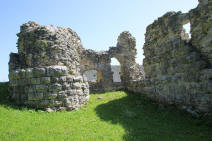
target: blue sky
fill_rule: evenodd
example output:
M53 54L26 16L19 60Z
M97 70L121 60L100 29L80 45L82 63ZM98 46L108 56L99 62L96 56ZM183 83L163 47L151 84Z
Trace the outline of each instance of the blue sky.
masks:
M17 52L16 44L17 40L16 34L20 31L20 25L29 21L35 21L41 25L53 25L65 27L69 27L76 31L81 38L84 48L88 48L98 50L107 50L111 46L115 46L120 33L126 30L130 31L133 36L136 37L138 54L137 57L137 62L142 65L143 55L142 47L144 43L144 36L146 27L159 17L169 11L181 11L184 13L197 6L199 0L0 0L0 20L1 18L0 27L0 66L1 66L0 73L0 81L8 81L8 70L9 52Z

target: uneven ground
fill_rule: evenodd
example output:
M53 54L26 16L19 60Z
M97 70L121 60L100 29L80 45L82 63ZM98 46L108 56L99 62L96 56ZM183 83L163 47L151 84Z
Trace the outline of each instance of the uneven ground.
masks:
M27 140L34 141L43 140L58 140L85 141L165 141L212 141L212 121L205 119L196 119L190 115L171 106L166 107L157 105L141 96L134 94L123 92L107 92L109 93L91 95L90 99L88 104L77 111L69 112L64 111L60 112L47 113L39 110L37 111L22 107L18 107L6 101L5 98L8 94L7 89L7 83L0 83L0 140L4 141L13 140L21 140L19 141Z

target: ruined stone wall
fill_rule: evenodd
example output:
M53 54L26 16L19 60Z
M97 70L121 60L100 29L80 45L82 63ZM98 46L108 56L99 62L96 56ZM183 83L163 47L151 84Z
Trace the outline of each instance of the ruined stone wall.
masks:
M133 82L128 86L128 90L145 94L154 100L171 104L174 104L186 109L187 111L195 113L212 113L212 68L211 64L212 48L212 2L205 0L199 2L200 3L197 8L193 9L189 13L183 14L180 12L169 12L155 21L154 23L148 26L145 37L144 53L145 57L144 62L144 68L146 76L145 81ZM183 25L190 21L191 27L191 39L189 39L183 29Z
M90 92L93 93L99 93L113 90L113 78L110 64L111 60L107 51L103 51L97 52L93 50L89 49L88 50L84 49L81 54L80 56L81 58L80 66L80 70L81 74L84 74L85 71L92 70L96 70L97 72L97 81L96 83L90 82L89 83Z
M18 53L11 53L10 56L9 66L10 96L17 104L38 108L50 110L62 110L60 109L71 110L76 109L87 102L89 95L89 88L92 93L97 93L124 89L129 80L139 80L141 71L139 67L135 62L136 49L135 46L135 40L128 31L121 33L118 39L117 47L110 48L110 50L98 52L89 49L87 50L82 47L80 39L76 33L69 28L65 28L53 26L41 26L34 22L29 22L21 26L21 30L18 34ZM112 57L116 57L121 62L121 75L122 83L117 83L113 82L113 74L110 63ZM90 70L97 70L97 83L88 82L84 76L84 72Z
M144 75L139 65L136 63L135 58L137 54L136 43L136 39L127 31L125 31L120 34L118 38L116 47L110 47L109 52L110 57L113 58L113 57L117 59L119 61L120 65L120 69L121 75L120 73L122 83L124 88L127 88L130 82L133 81L138 81L144 79Z
M82 47L80 39L76 33L69 28L65 28L52 26L41 26L34 22L29 22L21 26L21 30L18 36L18 53L11 53L10 57L9 68L9 74L10 88L11 98L19 104L37 108L52 110L62 110L60 109L72 110L77 108L81 105L86 103L89 97L89 93L88 84L83 78L80 72L80 55L79 55L82 51Z
M16 103L38 108L56 110L64 109L69 110L75 109L86 103L89 97L89 89L93 93L125 89L135 92L142 93L154 100L180 106L190 112L196 113L207 113L212 114L212 17L212 2L208 0L200 0L198 7L185 14L178 12L169 12L156 20L152 24L147 27L145 38L144 51L145 58L143 62L144 68L145 76L140 67L135 61L135 57L137 53L135 38L127 31L121 33L118 38L116 47L112 47L107 51L98 52L91 50L87 50L82 47L80 39L76 33L69 28L65 28L52 26L41 26L34 22L29 22L21 26L21 30L18 36L18 53L11 53L9 65L10 95L12 99L16 101ZM121 83L114 83L110 64L113 57L117 59L120 63L120 67ZM83 75L88 70L97 70L97 83L88 83L86 79ZM185 32L183 25L190 22L191 26L191 40Z
M212 3L211 5L212 1L210 0L199 0L200 2L199 6L197 8L193 9L188 13L190 22L191 22L192 26L191 30L192 38L191 42L193 46L197 48L199 52L201 52L202 57L207 61L208 65L212 66Z
M99 93L109 91L113 91L123 89L125 89L130 81L136 81L140 80L144 78L144 76L140 67L135 61L135 57L137 53L136 46L135 38L127 31L125 31L120 34L118 38L118 42L116 46L117 47L110 47L109 51L101 51L99 52L88 49L88 50L84 49L81 53L81 60L80 65L81 63L80 70L81 74L88 70L96 70L97 72L97 83L89 82L89 88L91 93ZM115 57L118 61L119 61L121 70L120 69L121 83L119 83L113 82L113 73L111 69L111 58Z

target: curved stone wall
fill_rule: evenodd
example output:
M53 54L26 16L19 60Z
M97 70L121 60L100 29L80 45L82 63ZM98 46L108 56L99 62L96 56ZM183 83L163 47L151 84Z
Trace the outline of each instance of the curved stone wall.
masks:
M9 67L10 75L9 73L10 86L11 98L15 100L19 104L26 105L32 107L45 109L50 108L53 110L59 110L63 109L68 110L72 110L80 107L80 105L85 104L89 98L89 94L88 83L83 78L80 72L80 54L82 47L80 39L76 33L69 28L64 28L52 26L41 26L34 22L29 22L21 26L21 30L18 36L18 54L11 53L10 58Z

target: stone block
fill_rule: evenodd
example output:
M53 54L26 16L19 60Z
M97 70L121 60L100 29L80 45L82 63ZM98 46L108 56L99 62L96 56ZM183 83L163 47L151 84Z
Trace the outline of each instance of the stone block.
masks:
M45 68L33 68L33 77L42 77L46 76L46 72Z
M28 82L27 79L19 79L18 81L17 79L17 83L19 86L23 86L27 85Z
M26 78L32 78L33 76L33 68L27 68L25 74Z
M50 84L51 82L51 78L49 77L41 77L40 79L40 83L43 84Z
M50 77L50 82L53 83L58 83L59 81L59 77Z
M57 92L53 93L55 92L49 92L51 93L47 93L45 94L47 99L54 99L58 96Z
M12 72L13 74L13 78L16 79L16 80L21 78L20 71L20 69L18 69Z
M65 99L63 98L67 97L67 91L62 91L58 92L58 96L57 94L58 99Z
M30 84L35 85L39 85L41 83L41 79L39 78L31 78L30 80Z
M66 76L63 76L59 77L59 83L62 84L66 82Z
M66 82L71 83L73 82L74 77L69 75L69 76L66 77Z
M76 90L76 94L80 96L84 95L84 92L80 89L78 90Z
M47 68L47 75L50 76L54 76L52 77L57 76L64 76L68 74L68 70L66 66L51 66Z
M71 89L66 91L67 96L77 95L75 94L77 94L76 90L77 91L76 89Z
M55 107L59 107L63 105L63 102L62 101L54 100L51 104Z
M205 70L201 70L200 75L200 79L203 80L201 81L208 80L212 79L212 69L203 69Z
M74 89L80 89L81 87L81 83L77 82L76 82L72 84L71 88Z
M58 83L54 83L56 84L51 84L49 87L49 91L52 92L58 92L62 90L62 85Z
M25 78L26 70L24 69L20 69L19 73L20 79L24 79Z
M206 88L207 92L212 95L212 80L208 81Z
M43 98L43 93L29 93L28 96L28 100L31 101L38 100L42 100Z
M70 84L66 83L63 83L62 86L62 90L65 90L63 91L68 90L71 88Z
M39 107L43 108L52 107L52 104L51 106L50 101L45 99L46 100L43 100L39 101Z
M34 85L30 85L32 86L26 86L24 90L25 92L25 93L29 94L30 93L35 93L36 91L36 86Z
M80 76L78 76L73 79L75 83L76 82L83 82L83 78Z
M84 104L89 100L89 96L78 96L79 102L80 105Z
M10 80L10 86L12 86L13 87L18 85L18 81L16 80Z
M41 85L43 84L39 85L35 85L35 91L38 93L43 92L44 93L48 91L48 86L46 85Z

